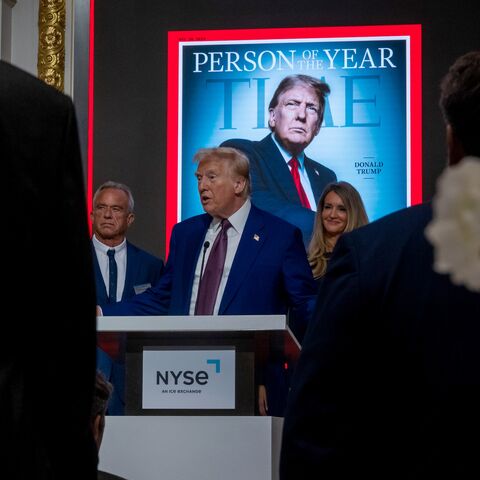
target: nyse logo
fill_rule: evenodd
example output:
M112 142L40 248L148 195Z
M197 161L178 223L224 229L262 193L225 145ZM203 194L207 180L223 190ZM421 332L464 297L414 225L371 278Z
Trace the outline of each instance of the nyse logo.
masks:
M199 385L206 385L209 380L209 373L205 370L177 370L179 371L170 370L160 371L156 370L156 384L165 386L174 385L176 386L181 384L189 386L194 384ZM216 374L220 373L221 371L220 359L207 359L206 361L207 365L212 365Z

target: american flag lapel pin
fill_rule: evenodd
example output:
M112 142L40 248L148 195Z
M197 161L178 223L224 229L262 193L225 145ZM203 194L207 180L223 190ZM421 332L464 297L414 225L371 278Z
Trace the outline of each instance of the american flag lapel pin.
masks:
M259 241L260 239L259 235L258 234L254 234L253 238L255 241Z

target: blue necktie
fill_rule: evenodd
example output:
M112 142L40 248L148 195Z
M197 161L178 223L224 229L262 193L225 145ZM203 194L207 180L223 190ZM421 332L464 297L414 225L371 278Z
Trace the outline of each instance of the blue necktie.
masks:
M110 248L107 252L109 259L109 303L116 303L117 299L116 300L117 284L117 266L115 258L114 259L115 254L115 250Z
M223 272L228 243L227 231L231 226L228 220L224 218L221 225L221 230L217 236L211 250L203 275L200 280L195 309L195 315L212 315L216 301L216 299Z

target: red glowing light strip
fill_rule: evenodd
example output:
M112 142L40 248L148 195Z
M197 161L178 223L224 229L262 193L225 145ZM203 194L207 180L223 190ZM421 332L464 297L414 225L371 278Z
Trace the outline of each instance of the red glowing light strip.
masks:
M410 93L411 97L410 112L411 156L411 169L410 173L411 185L410 198L411 206L423 202L422 193L422 62L421 39L421 25L412 25L409 30L410 40Z
M179 85L178 87L179 70L178 45L180 32L168 32L168 66L167 89L167 150L166 173L166 253L165 258L168 258L169 241L172 228L177 222L178 198L178 115Z

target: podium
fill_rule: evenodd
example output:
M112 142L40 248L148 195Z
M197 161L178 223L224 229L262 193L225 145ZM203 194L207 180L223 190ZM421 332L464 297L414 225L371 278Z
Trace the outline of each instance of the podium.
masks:
M288 326L284 315L255 316L221 316L99 317L96 329L100 332L124 332L126 337L126 417L107 417L105 434L100 453L100 468L124 477L147 480L160 477L167 480L194 477L198 479L214 478L271 480L278 478L278 466L283 418L254 416L256 400L256 364L262 364L274 350L294 361L299 353L299 345ZM234 394L233 402L219 408L208 408L208 402L212 399L210 391L207 403L195 403L209 384L210 378L217 380L232 357L235 363L230 372L233 376ZM151 395L163 403L163 393L173 401L169 408L152 408L147 397ZM176 408L175 398L180 402L190 396L192 401L181 408ZM175 380L175 388L165 388L164 382ZM142 382L147 379L152 384L146 389ZM204 351L208 352L205 361L199 359ZM195 377L202 388L194 385ZM183 363L184 352L188 363ZM179 363L172 367L171 361Z
M299 354L299 345L286 323L286 319L284 315L255 316L184 316L98 317L98 332L122 332L126 334L126 385L125 398L127 415L254 415L256 402L255 373L265 362L268 356L280 355L294 361ZM178 376L191 371L183 383L191 387L194 383L195 367L194 362L184 369L180 359L180 367L169 370L170 362L175 361L174 351L180 356L182 352L201 351L230 351L234 361L234 392L233 407L208 408L200 401L205 389L184 388L181 396ZM145 364L154 351L163 352L164 356L158 355L157 376L160 381L172 380L168 386L175 385L175 394L170 395L171 405L166 401L159 401L159 408L155 408L152 400L147 407L144 397L150 392L145 388ZM180 399L184 405L179 408L174 408L175 402ZM188 390L194 392L190 403L187 398ZM199 399L199 406L195 405L195 396ZM202 370L207 377L208 370Z

